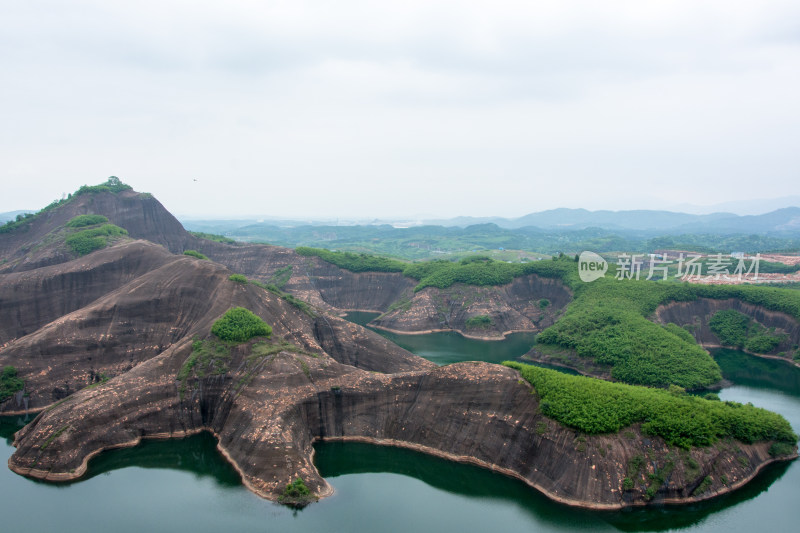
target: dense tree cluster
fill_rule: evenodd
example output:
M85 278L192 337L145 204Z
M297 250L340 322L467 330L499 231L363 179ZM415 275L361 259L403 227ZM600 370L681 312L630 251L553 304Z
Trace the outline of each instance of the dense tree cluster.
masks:
M666 390L629 385L580 376L572 376L553 370L507 361L505 365L518 370L524 379L530 383L539 399L541 413L567 426L589 434L613 433L633 424L640 423L644 433L664 438L667 443L685 448L710 445L722 438L730 437L745 443L764 441L777 441L793 444L798 440L788 422L781 415L747 404L710 400L685 394L679 387Z
M272 328L259 317L247 309L242 307L237 307L229 310L219 319L212 326L211 333L223 341L236 342L244 342L254 337L263 336L269 337L272 332Z
M67 227L72 228L77 228L96 225L108 222L108 218L102 215L92 214L88 214L84 215L80 215L73 218L66 224Z
M108 245L109 238L124 236L129 233L124 229L112 224L103 224L98 227L86 229L73 234L67 237L65 241L66 245L75 253L82 256L104 247Z
M494 261L485 256L477 256L456 262L444 260L406 263L392 259L348 252L334 252L312 248L298 248L298 253L316 256L342 268L356 272L371 271L399 272L418 281L417 291L427 287L446 288L456 283L485 286L507 284L516 277L531 274L559 279L573 291L574 299L561 319L538 336L537 343L555 345L575 351L578 355L609 366L613 378L629 383L653 386L676 384L688 389L707 387L721 380L720 368L689 333L674 325L662 327L647 319L659 305L673 301L691 301L700 298L724 299L733 298L791 315L800 320L800 291L751 285L699 285L672 281L618 280L608 276L590 283L581 282L577 274L578 263L565 255L552 261L539 261L527 263L509 263ZM752 341L753 351L762 351L772 339L761 336Z
M16 368L12 366L5 366L0 374L0 403L1 403L18 391L22 390L24 387L24 383L22 379L18 377Z
M735 310L723 310L714 314L709 322L709 326L723 345L734 347L756 353L768 353L774 350L784 339L786 335L779 335L766 329L748 316Z
M511 282L516 277L534 273L549 277L565 277L575 268L572 260L545 261L526 263L509 263L493 260L485 256L468 257L457 262L441 260L408 263L385 257L347 252L334 252L318 248L298 247L295 251L301 255L318 257L341 268L354 272L376 271L381 272L398 272L419 282L415 288L415 292L429 286L444 289L458 283L481 286L503 285Z

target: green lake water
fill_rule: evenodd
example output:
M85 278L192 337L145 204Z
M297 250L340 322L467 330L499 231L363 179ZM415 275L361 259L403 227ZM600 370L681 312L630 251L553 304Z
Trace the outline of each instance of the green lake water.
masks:
M536 333L521 332L509 334L503 341L486 341L466 338L458 333L454 332L439 332L419 335L407 334L398 334L375 328L370 328L381 335L409 351L440 365L444 365L464 361L482 361L496 363L516 359L528 352L534 344ZM380 313L369 312L350 312L344 317L349 321L365 326Z
M800 522L800 507L796 503L800 489L800 468L798 461L768 468L746 488L709 503L677 507L659 507L611 513L581 511L553 503L519 481L469 465L453 463L407 450L353 443L317 444L316 462L320 471L337 490L333 496L297 512L255 497L241 485L237 474L217 453L213 436L203 434L188 438L168 441L148 441L133 449L108 451L91 462L88 477L70 484L51 484L29 480L0 467L0 514L3 532L176 531L206 532L273 531L319 532L324 531L384 532L561 531L665 531L714 532L793 531ZM726 376L737 384L720 392L723 400L747 401L785 415L796 430L800 427L800 371L780 362L764 362L736 352L722 351L716 354ZM22 417L0 418L0 453L5 460L12 454L11 436L26 420ZM758 362L759 371L737 378L738 373Z

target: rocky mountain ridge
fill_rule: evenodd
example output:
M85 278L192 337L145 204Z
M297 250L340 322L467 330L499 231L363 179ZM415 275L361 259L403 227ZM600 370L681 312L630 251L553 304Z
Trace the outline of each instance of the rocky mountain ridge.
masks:
M533 389L512 369L484 363L464 363L439 367L398 347L373 332L337 317L339 310L351 308L385 311L414 285L400 274L352 273L281 248L259 245L238 246L202 240L190 235L154 198L131 191L86 194L34 218L25 228L0 235L0 253L5 261L0 277L0 366L14 366L25 387L0 404L0 413L39 412L35 420L16 435L9 467L23 475L55 481L83 476L92 457L106 449L134 445L143 438L169 438L207 430L217 435L221 452L237 467L247 487L266 498L279 499L285 485L301 476L318 498L332 491L313 466L311 443L317 439L359 440L408 447L494 469L519 478L556 500L585 507L609 509L648 503L697 501L742 485L772 460L768 443L719 442L707 453L695 449L678 462L679 451L631 426L628 435L584 436L541 415ZM273 327L272 337L230 347L229 353L207 363L190 364L198 342L212 341L211 326L228 309L239 306L249 309ZM86 256L74 257L55 240L37 250L38 245L77 215L102 214L130 235ZM491 288L508 304L505 313L522 323L540 294L548 296L555 310L567 304L571 296L564 288L534 276L514 280L525 288ZM672 474L657 485L624 486L631 461L640 456L651 458L650 470L672 462ZM278 292L230 278L236 272L267 283L290 272L282 287L313 305L309 313ZM186 249L197 249L211 261L181 255ZM494 317L504 329L509 322L498 313ZM540 320L554 320L555 314L541 314ZM429 327L429 321L408 327Z

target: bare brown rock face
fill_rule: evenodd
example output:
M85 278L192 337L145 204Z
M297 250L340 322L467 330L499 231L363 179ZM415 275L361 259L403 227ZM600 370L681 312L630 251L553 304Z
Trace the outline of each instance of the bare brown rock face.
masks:
M274 274L282 269L291 268L291 273L284 290L322 309L342 311L346 310L385 311L392 303L405 294L410 293L417 282L398 273L367 272L355 273L341 269L316 257L301 256L289 249L263 245L249 245L233 246L205 241L196 243L196 248L213 260L224 264L234 271L265 283L272 283Z
M773 311L735 299L718 300L702 298L693 301L685 302L673 302L659 307L654 314L654 319L660 323L672 323L685 327L701 345L708 347L719 346L720 341L710 328L709 323L714 314L721 310L732 309L751 317L760 324L768 328L775 328L775 334L786 334L785 338L770 354L786 353L783 357L791 362L792 347L800 344L800 323L788 314Z
M373 332L339 318L325 309L371 309L383 311L413 290L414 282L398 274L350 274L324 262L272 246L233 246L194 239L151 197L130 193L86 195L42 215L23 231L0 235L0 254L8 260L0 279L0 366L14 365L26 388L0 404L0 412L41 411L34 421L17 433L9 466L19 474L55 481L83 476L90 458L106 449L134 445L143 438L169 438L207 430L218 436L220 450L238 468L247 487L266 498L277 499L287 483L301 476L318 498L332 492L311 461L314 439L349 439L409 447L455 460L478 464L519 478L558 501L595 508L616 508L653 501L692 501L737 488L771 460L767 444L720 443L706 452L669 449L661 439L644 437L636 426L621 435L583 436L540 415L537 396L515 370L485 363L461 363L440 368L394 345ZM503 287L420 291L410 301L408 317L397 309L381 319L408 329L445 325L451 329L464 328L470 315L489 314L495 322L494 334L513 329L537 329L550 324L572 297L560 284L530 275ZM81 258L50 252L33 261L36 239L52 234L76 214L100 213L129 231L131 238ZM273 326L271 339L257 338L202 359L196 346L216 342L209 330L228 308L244 306ZM314 317L274 292L228 279L236 271L268 283L282 271L286 289L318 306ZM632 461L645 456L649 459L636 473L642 483L627 491L623 485ZM198 249L217 262L176 255L187 248ZM648 474L670 472L646 493Z
M270 500L278 498L284 486L299 475L319 498L332 492L311 461L314 439L354 440L408 447L454 460L473 463L517 477L561 502L599 509L646 503L650 498L641 487L624 491L623 482L635 457L650 457L637 476L671 469L668 478L657 484L653 501L689 501L724 492L747 481L770 459L766 444L721 443L709 452L672 450L659 439L647 439L634 426L628 436L582 436L538 414L538 401L515 371L497 365L465 363L389 375L373 373L337 363L322 353L314 357L284 351L264 358L243 387L242 374L248 350L241 350L232 357L229 374L196 380L182 398L174 378L190 346L186 342L93 389L82 390L41 415L17 434L10 468L21 474L54 481L72 479L85 474L88 459L104 449L133 445L143 438L180 436L204 430L217 434L221 450L240 472L247 487ZM708 476L714 480L702 494L692 494ZM719 480L724 472L728 486Z
M98 251L87 257L47 267L0 276L0 346L33 332L60 317L87 305L103 295L152 270L178 259L161 247L146 241L138 241Z
M370 371L375 371L385 373L394 373L415 370L422 368L434 368L435 364L421 358L395 357L387 357L386 354L398 354L396 345L372 331L337 317L329 315L322 315L315 318L314 323L314 335L322 349L339 363Z
M517 278L507 285L492 287L480 287L457 284L445 289L428 287L414 294L409 291L407 304L399 306L375 320L372 324L389 330L409 333L444 330L454 330L468 336L484 338L502 338L505 333L516 331L538 331L552 325L572 298L571 292L559 281L532 274ZM468 319L482 315L490 319L490 324L471 327Z
M116 193L100 193L77 196L62 206L40 214L31 223L11 232L0 235L0 256L5 262L0 268L0 273L24 271L69 261L76 256L63 247L63 243L52 242L55 231L76 216L86 214L100 214L106 216L112 224L125 228L133 239L144 239L163 246L174 252L182 252L188 244L192 244L196 239L186 232L178 221L152 196L131 191Z
M184 256L174 256L152 243L136 241L124 243L63 264L0 277L0 292L3 296L4 347L0 352L0 365L14 365L26 383L25 395L0 405L0 411L14 411L44 407L104 378L119 375L166 350L174 344L196 335L206 335L214 321L231 307L243 306L269 317L275 333L302 347L320 349L314 333L319 331L327 343L336 347L334 355L361 361L361 366L369 370L388 372L424 367L430 363L407 352L372 332L333 317L318 317L315 321L329 325L323 329L301 311L270 292L251 285L244 285L228 280L231 272L221 265ZM382 355L395 354L393 358L373 357L378 349Z
M417 282L398 273L365 272L355 273L341 269L316 257L301 256L288 249L265 245L229 245L197 238L186 232L177 220L153 197L127 190L121 193L102 193L79 196L58 209L43 214L23 230L0 236L0 256L8 261L0 272L20 272L68 262L75 257L62 243L34 250L42 240L54 240L51 233L79 214L100 214L106 216L110 222L126 229L132 239L144 239L163 246L169 251L179 254L188 249L197 250L233 271L264 283L274 283L276 273L289 269L282 289L321 309L337 312L352 310L388 312L374 323L379 327L405 333L418 333L436 330L454 330L468 336L498 340L510 331L538 331L551 325L571 299L570 291L558 281L532 275L519 278L502 287L455 286L447 289L428 288L416 293L412 292ZM490 316L492 323L488 327L467 328L467 319L480 315ZM539 303L546 299L546 307Z

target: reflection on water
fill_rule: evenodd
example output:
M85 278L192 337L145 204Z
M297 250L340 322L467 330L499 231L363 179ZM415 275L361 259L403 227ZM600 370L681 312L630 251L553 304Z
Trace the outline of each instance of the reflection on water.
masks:
M439 365L443 365L465 361L481 361L495 363L516 359L527 353L534 344L536 334L531 332L514 333L507 335L503 341L487 341L467 338L456 332L439 332L427 334L398 334L375 328L369 328L409 351ZM366 326L379 313L363 312L350 312L344 317L349 321Z
M718 349L711 352L721 369L725 378L739 385L745 385L755 388L778 390L789 394L800 395L800 369L788 362L752 356L740 351L725 349Z
M155 440L145 439L136 447L111 450L94 458L90 462L87 476L76 482L81 482L117 469L131 467L150 469L170 469L190 472L199 477L208 477L223 486L236 487L241 486L241 477L231 464L222 458L216 447L216 438L207 431L188 438L164 440Z
M573 508L553 502L520 481L475 466L456 463L425 455L415 451L360 443L329 442L316 445L316 463L322 475L335 485L339 476L351 476L368 473L397 474L416 478L432 488L485 504L513 505L532 524L547 524L548 530L572 530L610 528L626 531L660 531L677 528L683 528L698 524L715 514L756 497L768 490L770 486L784 475L790 465L785 463L768 468L757 479L742 490L715 500L686 506L665 506L631 509L615 512L592 512ZM386 490L378 477L372 478L379 483L374 490ZM506 524L502 519L497 525L501 527ZM732 531L750 531L735 528Z
M790 463L782 463L766 467L756 479L738 491L720 497L710 501L678 506L664 506L630 509L618 512L605 514L605 519L621 531L659 531L696 526L689 531L731 531L752 532L754 523L737 525L729 524L732 517L742 513L735 506L752 500L767 492L774 483L781 479L790 467ZM800 516L787 510L778 510L778 515L773 519L788 525L797 520ZM767 502L760 502L758 512L766 512ZM776 529L789 531L793 527L789 527Z
M30 415L21 415L19 416L0 416L0 438L5 439L8 445L12 445L14 434L25 425L31 421L33 417Z
M707 532L752 532L768 526L772 531L792 531L800 520L800 507L796 503L800 481L798 462L780 464L766 469L756 480L737 492L712 501L688 506L664 506L613 512L589 512L556 504L517 480L472 466L450 462L408 450L354 443L324 443L316 445L316 462L321 472L337 490L334 495L297 513L258 498L242 487L238 475L217 452L214 438L208 433L169 441L147 441L135 448L110 451L91 461L87 479L68 484L37 483L0 468L0 511L3 517L3 531L118 531L167 530L200 532L237 531L434 531L451 532L505 530L571 531L661 531L675 529ZM746 383L720 391L722 399L752 403L784 414L797 430L800 426L800 391L789 378L780 384L775 377L788 372L780 362L766 361L761 373L747 372ZM12 452L11 437L26 421L25 417L0 417L0 452L6 460ZM749 363L749 357L733 364L739 354L716 354L729 380Z

